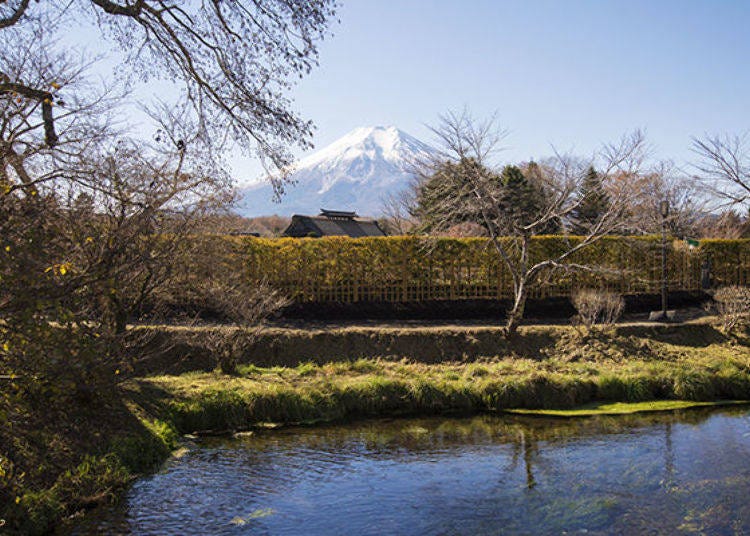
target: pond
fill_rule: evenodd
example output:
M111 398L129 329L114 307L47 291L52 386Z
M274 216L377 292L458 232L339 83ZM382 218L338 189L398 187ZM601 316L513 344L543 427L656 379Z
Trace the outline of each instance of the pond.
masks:
M96 513L72 532L77 535L106 534L192 535L301 534L680 534L750 534L750 411L747 407L719 410L688 410L675 413L570 419L498 416L378 420L349 425L259 431L243 438L203 439L187 444L187 453L167 463L159 473L135 482L120 505Z

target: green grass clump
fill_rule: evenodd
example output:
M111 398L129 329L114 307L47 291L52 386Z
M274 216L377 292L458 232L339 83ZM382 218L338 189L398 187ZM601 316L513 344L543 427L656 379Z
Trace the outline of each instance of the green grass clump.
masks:
M177 446L179 434L173 424L158 420L142 420L145 429L144 433L136 435L123 435L113 438L110 449L112 455L116 456L122 466L131 474L137 474L149 472L159 465Z
M724 401L702 402L683 400L652 400L654 401L640 402L596 403L584 405L576 408L560 410L554 409L533 410L529 409L517 409L505 410L510 414L531 415L559 417L586 417L598 415L624 415L645 412L670 411L700 407L733 405L738 404L747 404L747 401L736 401L730 400Z
M178 434L174 426L166 422L142 420L139 432L114 437L106 450L99 454L85 454L79 464L62 472L51 486L46 488L18 487L16 496L7 504L0 505L0 519L4 520L3 530L10 534L46 534L59 523L60 519L75 512L116 501L120 490L138 475L155 469L177 445Z
M264 423L297 424L375 416L453 412L463 413L517 409L569 409L592 403L638 403L665 400L701 401L750 399L750 354L745 347L715 342L701 347L649 340L649 353L628 359L595 357L587 360L572 359L567 355L528 358L501 356L476 362L446 362L430 364L405 360L363 359L318 364L312 361L293 367L245 367L238 376L226 376L215 372L145 378L137 382L163 394L159 403L165 409L179 432L240 430ZM614 345L632 342L614 341Z

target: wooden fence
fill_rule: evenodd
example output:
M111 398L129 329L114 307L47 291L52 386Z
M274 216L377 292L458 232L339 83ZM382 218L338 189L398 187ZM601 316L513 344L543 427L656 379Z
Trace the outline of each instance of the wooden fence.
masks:
M485 239L437 239L410 237L367 238L357 239L332 237L319 239L246 239L244 245L248 258L249 277L255 280L265 280L298 302L422 302L434 300L499 299L513 297L511 276L493 248ZM557 270L543 274L540 285L535 287L532 297L569 296L574 289L585 287L605 288L625 294L658 293L661 283L661 243L658 237L606 237L579 252L570 261L598 267L595 273ZM681 241L669 241L668 286L673 290L699 290L702 285L702 272L709 264L714 285L747 284L750 277L750 240L707 240L694 248ZM552 236L535 238L532 243L531 259L544 259L569 247L570 239Z

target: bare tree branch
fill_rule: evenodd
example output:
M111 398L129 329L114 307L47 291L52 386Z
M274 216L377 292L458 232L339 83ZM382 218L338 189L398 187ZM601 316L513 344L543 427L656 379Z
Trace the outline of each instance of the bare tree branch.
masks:
M725 201L725 205L741 205L750 206L750 152L747 135L739 136L719 135L711 136L707 135L702 138L693 138L693 151L698 156L699 160L694 166L705 190L712 196Z
M30 0L20 0L18 4L15 8L11 7L10 10L10 14L0 17L0 29L6 28L14 25L19 22L21 18L24 14L29 6Z
M597 162L604 171L606 182L610 183L614 174L632 176L638 173L645 159L645 137L638 131L625 136L616 143L605 145L599 153L584 161L556 152L554 158L538 163L531 162L523 166L523 170L513 166L498 169L494 159L501 149L500 143L508 132L496 126L495 118L476 122L466 110L460 113L446 113L432 130L440 145L436 155L423 161L419 188L429 188L433 230L439 232L472 214L477 216L489 235L489 242L510 274L513 282L514 298L505 329L512 335L521 319L530 290L537 285L542 274L554 270L594 270L592 266L573 260L577 253L622 227L624 221L627 192L625 188L612 188L608 207L589 228L586 236L566 238L567 220L583 200L579 193L587 170ZM534 261L531 254L532 237L546 232L550 225L558 225L567 247L553 256Z
M63 6L52 3L31 4L28 0L23 0L10 10L0 11L0 28L10 29L27 27L26 19L43 20L48 30L53 27L52 20L92 21L98 23L104 36L114 38L129 55L127 62L131 79L165 79L183 84L185 100L203 131L202 143L211 145L215 154L225 150L230 146L258 154L278 192L282 190L293 160L289 147L296 144L304 149L311 147L312 124L297 115L286 96L295 79L306 75L317 64L318 44L328 33L329 23L336 13L336 0L276 0L272 2L241 0L234 2L175 2L171 0L88 0ZM40 102L49 148L58 142L52 112L52 98L47 88L19 79L12 73L7 73L0 81L0 94L14 92Z

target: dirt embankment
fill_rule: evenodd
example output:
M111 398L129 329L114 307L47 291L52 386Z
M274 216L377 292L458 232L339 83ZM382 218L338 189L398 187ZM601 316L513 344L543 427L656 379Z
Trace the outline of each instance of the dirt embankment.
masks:
M589 348L588 352L616 353L624 357L641 353L651 342L703 347L709 344L742 344L743 338L728 338L715 327L711 317L678 324L667 325L637 321L619 324L610 333L588 336L571 326L555 325L523 326L512 339L506 338L500 325L465 325L451 324L426 326L402 325L340 325L336 327L270 327L251 337L258 337L238 358L239 363L266 366L294 367L302 363L311 362L319 364L330 362L380 358L392 360L405 359L422 363L440 363L448 361L471 361L502 356L513 356L538 360L570 351L579 351L580 341L585 339L598 346L597 351ZM166 350L152 353L154 357L136 365L138 374L177 374L193 370L211 371L217 366L217 360L207 341L219 334L237 331L235 327L215 326L196 328L164 327L149 327L158 332L153 343Z

